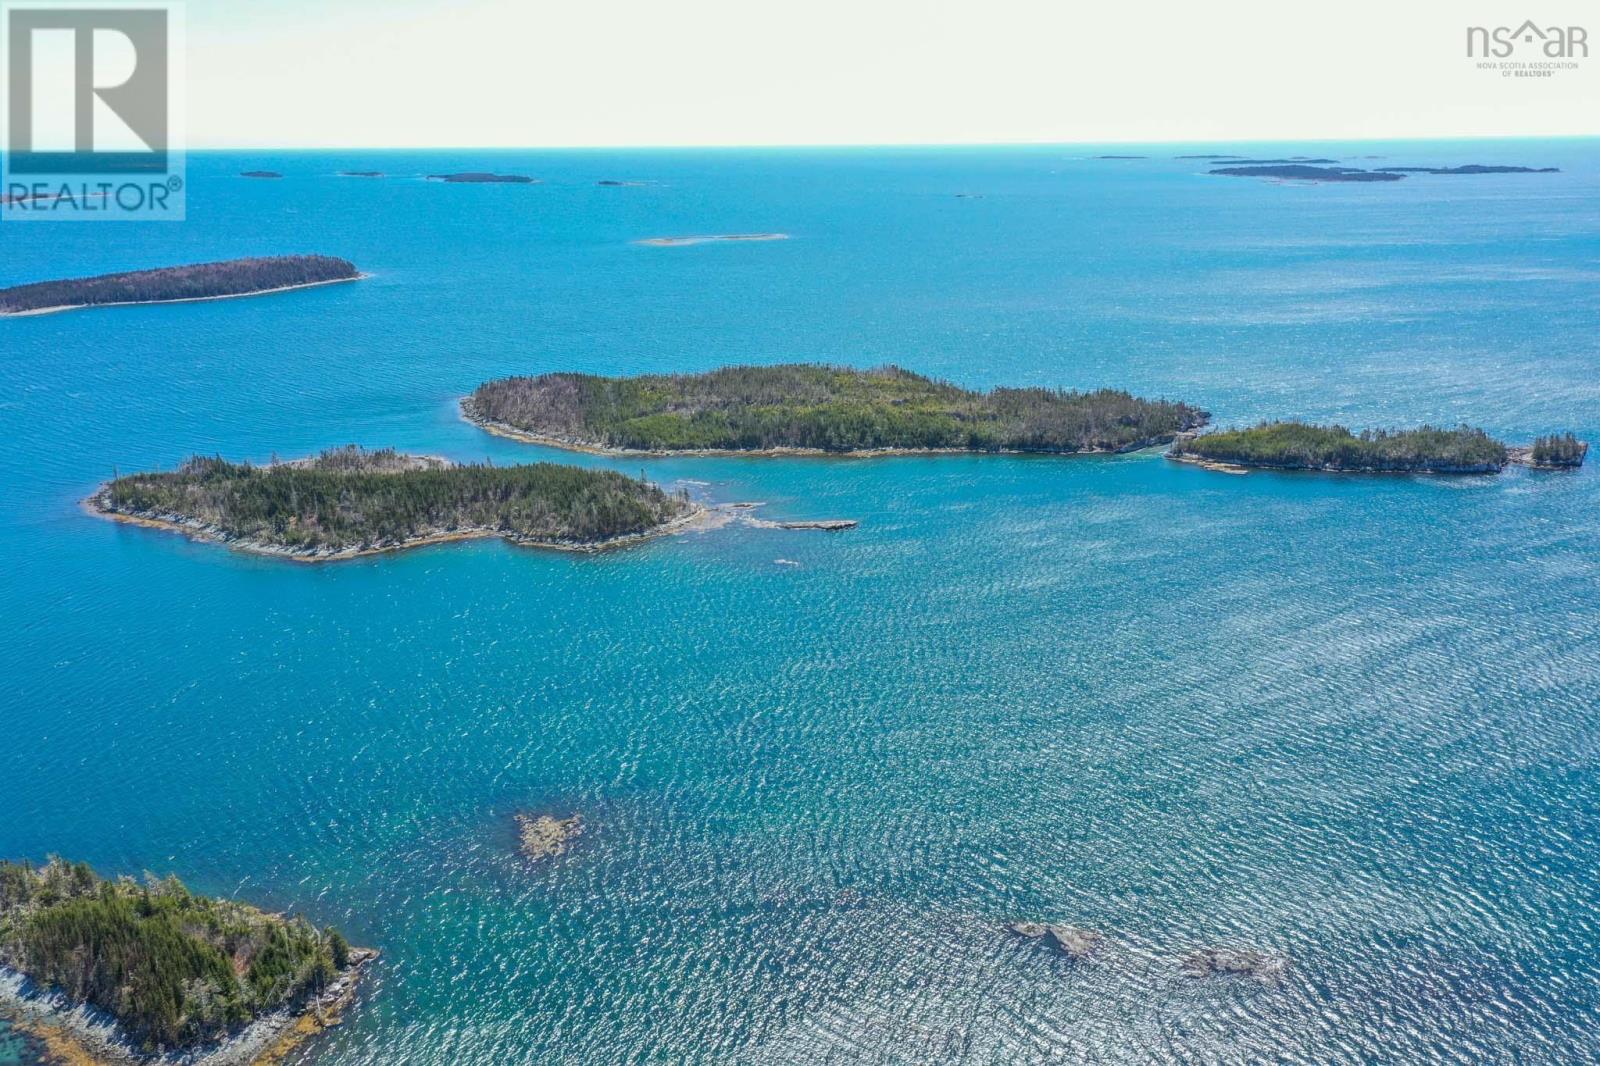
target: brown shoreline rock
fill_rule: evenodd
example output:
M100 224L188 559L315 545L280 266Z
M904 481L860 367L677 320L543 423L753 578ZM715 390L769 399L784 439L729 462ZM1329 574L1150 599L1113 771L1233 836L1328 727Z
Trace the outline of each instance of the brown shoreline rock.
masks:
M549 815L536 816L519 812L514 816L519 827L520 850L525 857L535 860L562 855L567 851L571 841L583 833L584 827L581 815L575 814L565 819L558 819Z

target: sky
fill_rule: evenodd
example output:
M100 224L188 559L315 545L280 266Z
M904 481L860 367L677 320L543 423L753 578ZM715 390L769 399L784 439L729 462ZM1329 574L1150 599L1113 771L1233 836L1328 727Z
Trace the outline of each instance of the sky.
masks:
M1282 0L1101 0L353 0L186 0L189 147L633 146L1326 140L1426 137L1600 135L1600 7L1591 0L1353 0L1308 4ZM1517 78L1480 68L1466 54L1467 26L1517 25L1530 16L1543 25L1581 25L1593 31L1592 57L1549 78ZM1514 59L1543 59L1525 45Z

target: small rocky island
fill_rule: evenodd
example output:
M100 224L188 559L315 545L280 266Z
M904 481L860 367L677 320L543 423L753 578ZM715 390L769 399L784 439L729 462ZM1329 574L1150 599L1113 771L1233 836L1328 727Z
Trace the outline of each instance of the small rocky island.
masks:
M0 316L31 315L86 307L193 301L264 294L358 279L363 276L350 261L320 254L241 259L103 275L85 278L31 283L0 290Z
M1181 968L1184 976L1196 979L1216 977L1240 977L1252 979L1262 983L1273 983L1285 973L1290 963L1285 956L1253 949L1212 947L1192 952L1183 959Z
M710 452L775 454L887 454L901 452L1004 452L1061 453L1129 451L1168 441L1207 422L1206 411L1180 402L1141 399L1118 390L1079 392L1042 388L999 388L986 392L972 391L891 366L868 370L813 364L729 367L707 373L614 377L561 373L487 381L461 403L465 417L492 432L533 443L604 452Z
M1588 446L1569 434L1539 438L1532 447L1513 449L1479 429L1465 426L1448 429L1426 426L1410 430L1369 429L1357 434L1339 425L1323 426L1292 422L1267 422L1254 427L1178 437L1167 454L1169 458L1233 472L1249 468L1372 473L1492 474L1513 463L1545 467L1574 467L1581 465Z
M381 171L365 170L347 170L338 172L338 176L345 177L370 178L380 178L385 177L385 173Z
M1583 465L1589 445L1569 432L1563 434L1537 437L1530 447L1509 447L1510 462L1540 469L1577 469Z
M241 172L240 176L245 178L260 179L280 179L284 176L279 172L267 170L253 170Z
M1012 923L1008 928L1015 934L1026 939L1038 941L1056 952L1074 960L1082 960L1092 955L1104 939L1101 934L1092 930L1066 924L1030 922Z
M103 879L86 865L53 858L42 866L0 861L0 1012L24 1033L42 1040L53 1058L72 1063L145 1064L203 1055L238 1066L279 1060L309 1036L332 1024L352 999L363 967L378 953L351 947L336 929L317 929L303 918L271 914L239 902L196 895L175 878Z
M566 853L572 841L584 832L583 818L576 813L564 819L548 815L533 815L525 813L519 813L514 817L518 827L519 849L526 858L537 860L559 856Z
M261 466L196 456L172 472L141 473L113 478L85 501L91 512L108 518L182 533L258 553L309 561L340 559L432 543L482 537L500 537L517 544L587 552L636 541L687 523L704 509L653 485L615 472L544 463L513 466L453 465L436 458L408 456L391 450L367 451L352 446L328 451L312 459Z
M540 180L530 176L515 174L498 174L487 172L460 172L456 173L429 175L427 180L448 183L520 184L538 184Z
M744 233L659 237L642 239L634 243L646 246L659 247L669 247L690 246L709 243L732 242L756 242L779 241L790 239L788 234L776 232L762 232L758 233Z

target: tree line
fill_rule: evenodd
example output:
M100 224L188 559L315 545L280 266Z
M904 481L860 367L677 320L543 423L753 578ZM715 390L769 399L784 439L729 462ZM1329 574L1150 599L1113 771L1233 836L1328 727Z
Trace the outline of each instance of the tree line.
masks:
M607 447L652 450L804 448L838 452L881 449L938 449L1059 452L1117 449L1164 438L1204 423L1207 412L1183 403L1145 400L1114 389L1083 392L1041 388L998 388L988 392L973 391L890 366L869 370L812 364L728 367L707 373L609 377L570 373L500 379L482 384L466 402L469 416L538 434Z

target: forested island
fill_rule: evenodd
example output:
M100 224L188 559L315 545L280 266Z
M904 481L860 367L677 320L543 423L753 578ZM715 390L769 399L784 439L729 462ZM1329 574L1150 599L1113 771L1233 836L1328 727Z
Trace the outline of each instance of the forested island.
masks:
M1211 170L1209 174L1225 176L1274 178L1326 182L1387 182L1403 180L1404 174L1379 171L1367 171L1353 168L1299 164L1282 164L1278 165L1251 165L1229 166Z
M753 367L730 367L705 373L610 377L571 373L501 379L485 383L461 403L465 416L490 431L537 443L600 451L788 453L879 453L905 451L953 451L1058 453L1126 451L1172 440L1176 434L1205 424L1208 413L1181 402L1144 400L1118 390L1079 392L1042 388L998 388L988 392L971 391L890 365L868 371L812 363Z
M351 947L336 929L317 929L303 918L269 914L243 903L192 894L177 878L103 879L85 864L52 858L42 866L0 861L0 1008L29 1034L37 1034L69 1061L139 1063L166 1053L227 1048L230 1062L246 1063L282 1055L296 1043L332 1022L352 997L361 970L377 953ZM91 1007L98 1017L84 1018L81 1005Z
M1558 435L1539 436L1529 448L1511 448L1511 461L1538 468L1553 469L1573 469L1581 467L1586 457L1588 444L1578 439L1571 432Z
M516 174L497 174L486 172L461 172L456 173L429 175L428 180L450 183L529 184L538 184L539 180L529 176Z
M1290 179L1323 182L1389 182L1401 180L1408 174L1457 175L1534 174L1559 173L1559 168L1470 164L1450 167L1403 166L1378 168L1370 170L1334 165L1338 161L1330 159L1301 159L1257 160L1231 159L1224 165L1208 172L1213 175Z
M1378 168L1381 172L1398 173L1421 173L1433 175L1478 175L1503 174L1560 173L1559 168L1550 167L1536 168L1524 166L1511 166L1470 164L1453 167L1394 167Z
M102 275L86 278L38 282L0 289L0 315L24 315L97 306L193 301L260 294L358 279L363 275L346 259L319 255L298 255L241 259Z
M262 466L197 456L173 471L118 476L100 487L85 503L100 515L224 542L249 551L308 560L336 559L449 540L499 536L515 543L572 550L594 550L660 533L700 513L686 496L669 494L653 484L614 472L545 463L504 467L448 464L445 460L349 446L324 452L315 458Z
M1411 430L1368 429L1357 434L1344 427L1311 425L1298 422L1270 422L1249 428L1178 437L1167 454L1173 459L1226 467L1345 472L1480 474L1498 473L1510 462L1541 466L1575 466L1581 463L1588 447L1571 435L1539 438L1532 448L1512 449L1477 428L1462 426L1450 429L1427 426Z

